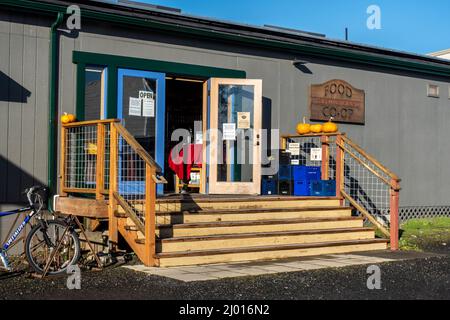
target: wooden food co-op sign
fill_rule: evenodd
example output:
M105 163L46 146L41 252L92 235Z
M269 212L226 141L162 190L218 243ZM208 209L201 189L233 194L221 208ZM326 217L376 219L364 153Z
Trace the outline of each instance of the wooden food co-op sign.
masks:
M311 86L310 109L311 120L324 121L328 121L332 116L335 122L339 122L361 124L365 124L365 91L355 88L348 83L342 80L332 80L322 84Z

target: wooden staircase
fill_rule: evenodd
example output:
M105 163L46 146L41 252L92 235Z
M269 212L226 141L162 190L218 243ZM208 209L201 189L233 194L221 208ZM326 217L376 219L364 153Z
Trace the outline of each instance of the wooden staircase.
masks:
M178 198L174 199L157 199L156 204L156 264L162 267L233 262L240 261L265 260L337 253L376 250L386 250L388 241L383 239L375 239L375 229L363 227L363 218L352 217L350 207L341 207L339 198L254 197L202 197L187 199ZM138 255L145 250L145 238L120 205L116 215L119 221L119 232L126 238L128 243L134 242L131 246Z
M322 146L322 180L336 179L336 197L223 196L169 196L160 198L156 196L157 185L165 182L161 168L126 129L116 119L73 123L64 125L61 132L60 197L56 201L56 211L97 219L108 219L109 242L114 246L119 244L118 234L122 236L144 264L148 266L167 266L192 265L287 258L336 253L343 253L386 249L389 242L391 250L398 250L398 218L400 179L344 135L340 133L282 137L282 148L286 149L287 141L294 139L305 139L302 143L304 151L313 146ZM364 226L366 220L391 241L375 238L375 230ZM389 223L380 222L379 218L389 216ZM358 217L352 216L352 210L359 213ZM363 185L364 181L371 181L369 186ZM91 200L85 197L90 194Z

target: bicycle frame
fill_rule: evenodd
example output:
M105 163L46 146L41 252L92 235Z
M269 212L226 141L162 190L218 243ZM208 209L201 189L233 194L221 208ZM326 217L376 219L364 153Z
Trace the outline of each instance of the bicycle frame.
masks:
M2 249L3 251L7 251L24 229L25 227L31 219L35 214L36 212L34 208L30 206L22 208L5 212L0 212L0 218L16 214L19 214L23 212L30 211L30 212L16 230L17 231L13 232L9 239L4 243Z

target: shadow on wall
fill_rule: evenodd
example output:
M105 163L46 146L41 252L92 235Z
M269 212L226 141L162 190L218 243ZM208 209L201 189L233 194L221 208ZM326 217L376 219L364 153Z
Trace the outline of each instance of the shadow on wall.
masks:
M0 101L11 102L22 103L26 103L28 98L31 96L31 92L12 79L7 75L0 70Z
M26 199L22 192L27 188L34 185L45 185L42 181L26 172L17 165L11 162L2 156L0 154L0 204L5 203L26 203Z

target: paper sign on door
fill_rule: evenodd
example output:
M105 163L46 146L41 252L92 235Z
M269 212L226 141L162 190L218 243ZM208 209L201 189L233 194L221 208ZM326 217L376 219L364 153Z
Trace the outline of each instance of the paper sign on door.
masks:
M142 101L142 116L145 117L155 117L155 101L153 92L149 91L139 91L139 97Z
M141 116L141 99L132 97L130 97L129 100L129 115L132 116Z
M239 112L237 113L238 125L238 129L249 129L250 127L250 112Z
M234 123L224 123L223 126L223 133L222 131L224 141L229 140L236 140L236 124Z

